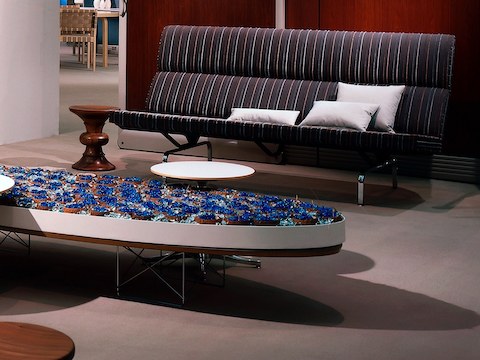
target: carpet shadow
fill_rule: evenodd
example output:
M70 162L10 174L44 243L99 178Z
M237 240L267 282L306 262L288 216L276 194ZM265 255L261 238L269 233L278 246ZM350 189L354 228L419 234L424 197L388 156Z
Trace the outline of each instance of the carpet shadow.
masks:
M0 315L12 315L48 312L80 305L88 302L102 295L105 288L111 287L113 292L113 281L115 274L113 254L107 251L68 245L61 242L54 244L47 242L32 240L32 248L30 256L25 248L16 244L3 245L0 249Z
M418 293L358 279L350 278L343 274L358 273L373 268L374 262L366 256L348 251L342 251L334 256L313 258L263 259L262 270L227 263L225 286L210 286L201 281L199 268L193 263L187 264L187 299L183 308L187 310L238 318L244 318L291 324L359 329L416 330L442 330L469 329L480 325L480 315L474 311ZM92 248L62 243L51 244L52 241L35 241L31 256L0 252L0 315L8 315L47 312L80 305L102 296L118 299L115 289L115 253L113 247ZM132 288L122 291L120 299L132 292L138 301L149 303L170 301L172 294L152 273L146 273L133 282ZM129 253L121 253L121 263L129 267ZM174 279L179 280L178 264L168 270L173 272ZM179 298L172 297L179 305ZM222 261L215 260L218 267Z
M189 310L238 318L246 318L284 323L356 329L371 329L394 330L440 331L472 328L480 325L480 316L473 311L420 294L359 280L331 279L341 283L341 287L351 287L363 292L362 299L355 299L355 295L349 295L342 291L342 295L348 297L348 304L341 298L341 304L327 303L325 298L321 301L267 285L228 277L226 289L197 290L195 296L191 297L184 307Z
M269 173L263 172L257 172L251 177L237 180L235 182L219 182L217 184L242 189L254 189L261 192L271 193L274 187L274 194L278 195L303 198L316 200L349 204L357 204L357 185L355 176L352 172L352 181L348 181L336 179L331 179L313 178L302 176ZM425 201L419 194L415 192L400 186L394 190L391 185L367 183L365 185L365 205L387 208L393 211L402 211L414 208Z
M227 276L225 288L219 288L203 286L197 286L184 307L188 310L218 315L283 323L322 326L340 326L344 321L344 317L338 310L319 301L280 288L258 283L243 279Z
M183 308L192 311L238 318L244 318L283 323L356 329L415 330L421 331L467 329L480 325L480 316L476 312L423 294L362 280L349 278L344 275L366 271L374 267L374 262L366 256L348 251L341 251L338 255L317 258L261 259L265 264L262 269L246 268L230 264L224 287L205 284L197 277L198 283L187 282L186 302ZM152 288L153 276L147 282L143 279L135 285L132 293L136 294L136 300L151 303L156 303L155 299L161 299L172 305L179 305L179 299L167 291ZM286 279L281 278L284 273L290 274ZM245 273L248 278L238 276Z
M346 290L352 295L346 300L342 299L343 304L334 307L343 314L344 320L339 327L354 329L365 329L431 331L440 331L464 329L471 329L480 325L480 316L477 312L426 295L389 286L356 279L351 279L340 276L335 279L336 283L336 291L340 291L343 295Z
M197 286L193 295L188 301L185 307L191 310L234 317L257 319L278 322L356 329L367 329L436 331L462 329L469 329L480 325L480 315L474 311L419 293L358 279L350 278L342 274L352 274L368 270L374 266L373 261L364 255L342 250L338 255L311 259L290 259L277 265L276 259L264 259L266 264L258 273L248 273L249 280L229 275L224 289L209 289L205 287ZM282 273L291 274L286 281L282 282ZM302 262L306 264L302 270ZM271 266L277 266L272 271Z

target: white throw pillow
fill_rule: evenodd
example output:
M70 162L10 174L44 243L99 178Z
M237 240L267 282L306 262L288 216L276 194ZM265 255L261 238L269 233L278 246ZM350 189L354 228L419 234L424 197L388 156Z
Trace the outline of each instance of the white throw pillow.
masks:
M315 101L313 107L299 126L321 126L328 127L349 128L362 131L366 131L368 125L380 106L377 104L350 102L326 101Z
M393 132L394 123L397 110L402 94L405 88L404 85L375 86L369 85L356 85L339 82L338 85L337 101L344 102L376 103L380 106L373 125L374 130Z
M230 116L227 120L262 122L280 124L295 125L296 120L300 112L293 110L273 110L269 109L247 108L232 108L232 112Z

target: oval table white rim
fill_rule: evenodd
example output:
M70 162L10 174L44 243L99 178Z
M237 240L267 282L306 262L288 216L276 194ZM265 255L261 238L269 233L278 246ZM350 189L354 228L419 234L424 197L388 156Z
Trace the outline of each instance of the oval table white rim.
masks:
M219 253L226 255L279 256L299 256L294 253L302 253L302 256L316 256L324 249L341 246L345 239L345 219L343 215L339 221L328 224L289 226L220 225L179 223L175 222L162 222L65 213L11 206L0 205L0 229L52 238L96 243L108 245L181 251L212 254Z
M9 176L0 175L0 193L6 191L10 189L14 186L15 182L12 178L8 177Z
M215 161L177 161L175 162L165 162L154 165L150 168L151 172L157 175L165 177L178 179L200 181L207 181L233 179L246 177L254 174L255 170L248 166L234 163Z

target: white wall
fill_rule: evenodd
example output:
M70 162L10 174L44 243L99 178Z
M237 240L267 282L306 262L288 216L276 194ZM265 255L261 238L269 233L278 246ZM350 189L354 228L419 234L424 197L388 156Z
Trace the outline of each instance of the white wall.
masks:
M127 19L128 15L126 12L125 15L119 18L119 103L119 107L125 110L126 106L126 65L127 31ZM120 10L120 14L122 14L125 6L124 1L118 0L117 3Z
M59 4L58 0L0 0L0 128L0 145L4 144L50 136L58 134L59 124Z

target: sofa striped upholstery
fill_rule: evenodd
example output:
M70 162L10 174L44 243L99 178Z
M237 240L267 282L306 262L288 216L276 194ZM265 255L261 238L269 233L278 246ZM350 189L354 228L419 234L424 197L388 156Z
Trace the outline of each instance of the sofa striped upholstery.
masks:
M454 45L455 38L450 35L336 31L184 26L167 26L162 33L158 54L158 70L152 82L144 112L121 110L114 113L110 120L122 128L176 134L216 137L295 145L327 147L375 152L384 154L433 153L441 151L444 125L451 86ZM249 107L300 110L297 125L310 110L315 100L335 100L338 81L351 83L383 85L392 84L405 84L406 88L397 111L394 133L371 131L363 132L314 126L305 127L225 121L233 107Z
M163 71L214 74L254 77L279 78L376 84L403 84L421 86L449 88L451 80L450 72L453 41L451 36L443 35L335 31L243 28L170 26L163 31L158 54L158 68Z

